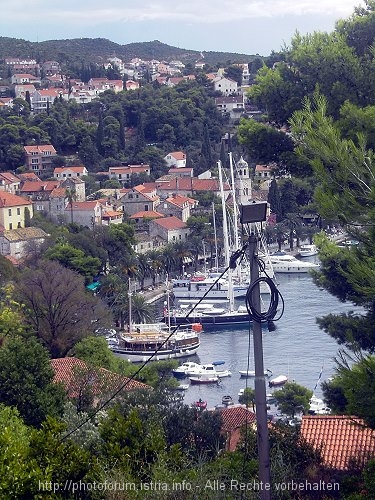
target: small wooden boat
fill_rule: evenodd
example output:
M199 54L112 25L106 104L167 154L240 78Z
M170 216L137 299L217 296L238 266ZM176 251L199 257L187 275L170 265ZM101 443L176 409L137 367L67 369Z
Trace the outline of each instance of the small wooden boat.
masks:
M269 381L269 387L273 387L285 385L284 384L288 381L288 377L283 375L281 375L279 376L274 378Z

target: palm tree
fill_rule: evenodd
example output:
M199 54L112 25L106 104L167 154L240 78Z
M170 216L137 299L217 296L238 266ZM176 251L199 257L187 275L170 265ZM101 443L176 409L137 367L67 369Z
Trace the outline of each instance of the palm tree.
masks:
M284 224L287 229L288 227L289 234L289 238L290 250L293 250L294 246L294 236L299 225L300 227L301 225L301 221L299 215L296 213L288 213L283 221Z
M139 278L141 286L141 289L144 289L144 283L146 278L152 275L151 271L150 260L147 254L138 254L137 257L137 277Z
M164 269L163 260L163 256L161 252L156 250L152 250L146 253L150 263L150 269L152 280L152 285L155 286L157 276L161 274L161 272L166 272L168 271Z
M186 259L190 259L192 258L192 254L187 245L186 242L178 241L172 245L176 265L180 274L182 274L185 265Z
M148 304L143 296L134 293L131 297L131 312L132 318L129 317L129 305L125 313L125 318L129 324L130 320L135 323L145 323L153 321L154 313L152 305Z

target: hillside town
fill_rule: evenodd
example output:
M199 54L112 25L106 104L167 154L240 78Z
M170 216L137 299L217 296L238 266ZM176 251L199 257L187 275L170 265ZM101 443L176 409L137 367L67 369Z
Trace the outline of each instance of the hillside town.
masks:
M359 43L355 14L332 35L296 36L291 48L252 64L227 61L212 67L202 57L189 65L177 60L123 60L114 55L96 64L86 61L69 68L62 53L61 61L6 55L0 61L0 395L0 489L6 498L157 499L213 499L373 498L375 457L374 258L375 170L373 32L375 14L372 8L358 16L371 44ZM262 366L265 352L273 366ZM258 210L251 218L249 207Z

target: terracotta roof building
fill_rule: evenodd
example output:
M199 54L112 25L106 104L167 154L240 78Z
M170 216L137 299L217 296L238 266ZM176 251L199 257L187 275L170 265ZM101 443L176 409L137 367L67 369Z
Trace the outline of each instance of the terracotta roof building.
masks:
M190 230L187 226L186 223L176 217L172 216L173 217L166 217L158 219L153 219L150 223L150 236L154 238L159 237L166 243L175 243L179 241L187 241L188 235L190 234Z
M215 179L201 179L194 177L176 177L168 182L156 182L157 186L157 191L159 195L166 193L170 195L174 193L184 196L193 196L196 192L200 193L201 192L211 191L220 196L220 189L219 180ZM231 190L228 183L224 183L223 189L225 198L227 197Z
M54 371L54 383L62 383L66 390L69 398L77 400L81 398L89 391L97 402L103 397L107 398L109 394L112 394L123 387L123 391L126 392L138 389L146 389L151 390L150 386L115 373L103 368L90 367L87 363L80 359L73 357L66 357L51 360L51 364Z
M25 163L27 168L32 171L38 174L45 171L52 171L52 160L57 154L55 149L50 143L45 145L24 146L24 150L26 155Z
M302 416L301 435L313 447L321 450L324 466L338 470L347 470L353 462L361 467L371 458L375 458L375 430L367 427L363 420L359 418L350 416L340 416L328 415L320 416L315 415L313 416Z
M175 151L167 154L164 158L164 160L168 166L173 167L171 166L178 168L185 168L186 166L186 154L181 151Z
M33 209L32 202L24 198L5 191L0 191L0 225L5 229L13 230L13 229L25 227L25 210L28 209L30 218L33 216Z
M221 410L220 412L222 419L222 432L226 437L226 449L229 451L234 451L239 443L241 436L241 432L244 426L247 425L252 428L256 422L256 415L247 408L241 405L242 406L232 406Z

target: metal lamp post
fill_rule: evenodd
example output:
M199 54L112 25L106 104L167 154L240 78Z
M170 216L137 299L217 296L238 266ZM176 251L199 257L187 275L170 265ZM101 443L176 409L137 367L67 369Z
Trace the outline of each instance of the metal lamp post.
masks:
M253 328L254 359L255 377L255 395L258 449L260 492L262 500L271 500L271 482L270 461L267 412L265 375L264 374L263 351L262 326L260 321L253 318L252 322ZM260 288L259 282L255 281L259 278L258 247L258 238L253 232L249 237L248 243L251 275L252 297L252 305L255 310L261 312ZM261 222L266 220L267 202L255 202L248 205L244 205L240 206L240 222L243 224L256 223Z

